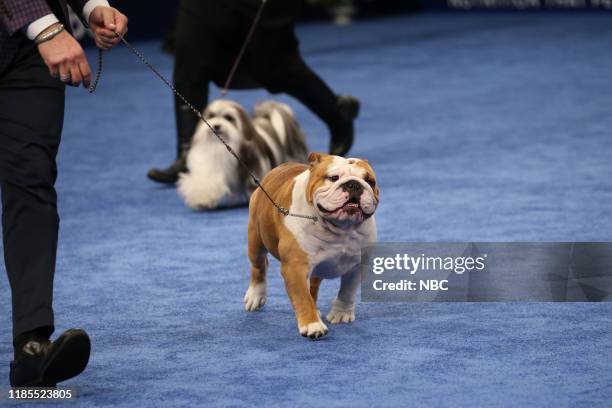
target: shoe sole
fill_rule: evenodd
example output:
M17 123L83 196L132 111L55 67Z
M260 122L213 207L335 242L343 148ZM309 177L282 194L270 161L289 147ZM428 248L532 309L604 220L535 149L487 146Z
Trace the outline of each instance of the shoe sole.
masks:
M59 341L53 353L49 358L47 365L43 370L42 381L43 386L54 386L58 383L67 380L76 376L83 372L87 366L91 351L91 343L89 338L83 330L77 329L73 329L68 331L55 342Z

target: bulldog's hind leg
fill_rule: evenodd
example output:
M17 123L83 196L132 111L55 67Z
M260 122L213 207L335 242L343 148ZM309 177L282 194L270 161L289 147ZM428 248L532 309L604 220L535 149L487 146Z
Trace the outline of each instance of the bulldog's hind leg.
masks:
M266 301L266 273L268 265L267 251L260 238L255 226L249 223L248 234L248 253L251 269L251 274L250 283L243 299L246 311L254 311L263 307Z
M340 288L338 295L332 302L332 308L327 316L327 320L332 324L347 323L353 322L355 319L355 301L357 289L360 283L360 270L358 266L356 268L342 276Z
M285 283L286 289L293 306L296 316L299 333L305 337L316 339L325 335L328 333L328 329L321 319L312 296L308 287L308 275L309 269L308 265L298 262L282 262L281 267L281 272Z

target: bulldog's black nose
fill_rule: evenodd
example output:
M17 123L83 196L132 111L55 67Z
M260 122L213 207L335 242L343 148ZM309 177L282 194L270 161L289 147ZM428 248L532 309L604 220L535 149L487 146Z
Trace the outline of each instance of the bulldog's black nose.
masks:
M221 130L221 125L217 124L213 125L213 128L215 132L217 132Z
M347 192L352 193L358 194L362 192L363 190L363 186L357 181L355 180L351 180L343 184L343 190Z

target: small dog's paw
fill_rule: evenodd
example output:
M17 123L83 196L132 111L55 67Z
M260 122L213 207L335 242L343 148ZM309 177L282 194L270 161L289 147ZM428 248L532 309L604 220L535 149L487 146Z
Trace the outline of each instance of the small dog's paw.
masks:
M330 323L335 324L352 323L355 319L355 304L347 304L336 299L332 302L332 308L326 318Z
M229 190L223 183L216 180L202 180L201 176L196 176L190 173L187 173L180 176L177 186L178 193L184 200L187 206L195 210L210 210L219 207L229 192Z
M263 307L266 301L266 283L260 283L253 286L249 286L246 292L243 300L245 307L245 311L255 311Z
M317 322L313 322L300 327L299 326L299 330L300 334L304 337L308 337L311 339L317 339L327 334L329 330L323 322L319 321Z

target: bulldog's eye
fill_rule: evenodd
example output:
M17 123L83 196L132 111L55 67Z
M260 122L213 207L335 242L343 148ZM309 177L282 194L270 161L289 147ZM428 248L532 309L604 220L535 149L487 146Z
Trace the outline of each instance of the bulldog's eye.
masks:
M373 188L375 188L376 184L376 180L372 179L368 179L370 178L366 179L366 182Z
M234 122L234 118L230 115L224 115L224 119L232 123Z
M333 175L335 176L328 176L328 178L330 181L335 182L339 180L339 176L337 175Z

